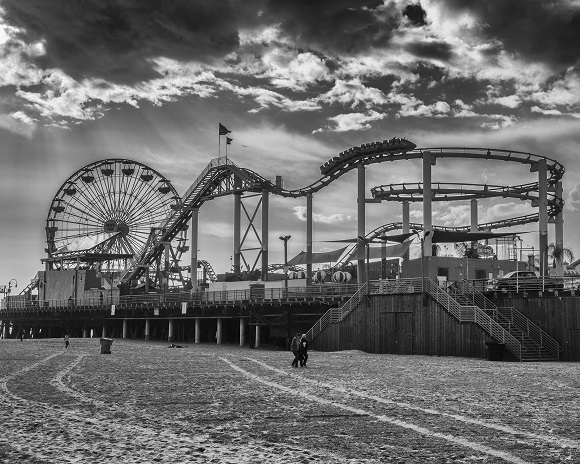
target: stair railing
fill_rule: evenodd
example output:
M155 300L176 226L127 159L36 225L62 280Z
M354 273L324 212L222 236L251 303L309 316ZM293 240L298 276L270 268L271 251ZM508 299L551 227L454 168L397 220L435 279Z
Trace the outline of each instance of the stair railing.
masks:
M330 323L338 323L345 319L353 310L357 308L366 296L366 291L367 285L366 283L361 286L343 306L338 308L331 308L315 323L313 327L306 332L307 339L311 341L315 339L319 334L325 330Z
M499 317L494 314L500 314L512 324L517 327L541 348L543 347L548 353L559 360L560 345L556 341L537 325L515 308L511 307L498 307L482 293L478 290L468 281L462 281L457 283L457 290L468 298L476 305L487 310L496 319Z
M521 359L522 351L521 343L483 310L475 304L462 305L455 299L451 293L439 287L439 285L428 278L416 278L414 279L401 279L391 284L389 281L380 281L379 286L381 293L387 293L397 288L413 287L415 291L423 291L423 283L425 292L460 322L470 322L475 323L493 338L504 344L519 359Z
M511 307L497 307L498 312L505 316L509 321L518 327L531 339L548 352L556 359L559 360L560 347L558 342L551 337L543 330L515 308Z

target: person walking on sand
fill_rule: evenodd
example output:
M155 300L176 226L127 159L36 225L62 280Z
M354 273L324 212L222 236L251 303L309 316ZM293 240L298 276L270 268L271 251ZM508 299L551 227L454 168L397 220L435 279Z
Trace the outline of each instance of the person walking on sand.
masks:
M306 363L308 359L308 340L306 334L303 334L300 341L300 357L299 355L301 367L307 367Z
M300 360L300 340L301 334L297 333L295 337L292 339L291 346L291 351L292 351L294 355L294 359L292 362L292 367L298 367L298 361L302 366L302 362Z
M68 333L66 334L65 334L64 338L65 344L65 348L68 348L69 346L69 337Z

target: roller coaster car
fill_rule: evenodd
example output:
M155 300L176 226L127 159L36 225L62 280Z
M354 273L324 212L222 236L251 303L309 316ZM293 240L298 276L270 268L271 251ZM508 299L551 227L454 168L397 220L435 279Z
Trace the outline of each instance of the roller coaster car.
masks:
M362 146L353 147L340 153L339 156L333 158L321 166L321 174L326 175L330 174L338 166L371 152L381 151L396 152L405 152L416 148L415 144L403 138L392 138L392 139L379 142L373 142L360 145Z

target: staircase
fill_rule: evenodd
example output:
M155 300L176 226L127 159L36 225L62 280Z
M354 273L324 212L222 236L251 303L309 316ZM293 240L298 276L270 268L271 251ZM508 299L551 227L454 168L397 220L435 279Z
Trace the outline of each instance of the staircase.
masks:
M369 291L373 294L415 294L425 292L460 323L474 323L498 343L503 343L510 352L520 361L557 361L559 357L559 346L557 342L515 308L498 307L467 282L457 283L445 290L429 279L415 278L411 279L388 280L370 283ZM306 334L309 340L313 340L332 323L340 323L365 300L367 289L366 283L340 308L329 309Z
M524 361L557 361L559 357L559 344L551 337L519 311L512 307L498 307L466 280L454 284L448 288L448 292L461 304L478 306L488 315L519 341L521 346L519 360Z
M332 323L340 323L354 310L364 301L366 301L367 291L367 284L363 284L357 291L342 307L329 309L315 324L313 327L306 332L306 336L309 341L312 341Z
M152 265L164 252L164 243L172 240L183 228L191 218L194 208L198 208L206 201L206 196L211 194L222 181L234 174L244 183L249 184L255 180L244 170L235 165L230 159L217 158L210 161L210 162L179 201L179 207L169 213L159 225L153 229L142 253L136 257L135 261L122 277L121 282L126 283L139 277L143 272L143 265Z

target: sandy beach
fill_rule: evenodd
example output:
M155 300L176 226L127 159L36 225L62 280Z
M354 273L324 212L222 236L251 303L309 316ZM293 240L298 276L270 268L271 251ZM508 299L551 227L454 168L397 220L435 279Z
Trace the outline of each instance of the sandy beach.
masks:
M349 463L420 462L447 463L537 463L580 462L580 385L578 364L552 363L507 363L473 359L380 355L355 351L328 353L311 351L308 368L292 368L290 352L264 348L257 350L230 345L184 344L182 348L170 348L168 343L115 339L110 354L100 354L99 339L72 339L68 350L61 339L23 340L0 340L0 407L2 423L0 438L0 462L41 463L306 463L310 462Z

